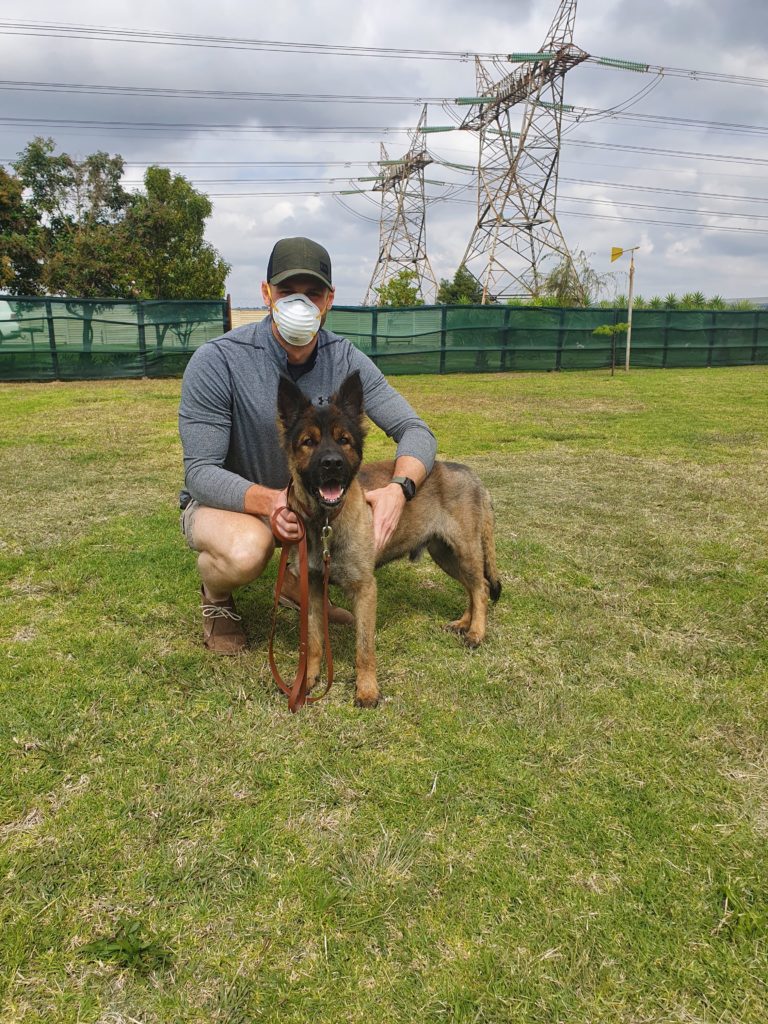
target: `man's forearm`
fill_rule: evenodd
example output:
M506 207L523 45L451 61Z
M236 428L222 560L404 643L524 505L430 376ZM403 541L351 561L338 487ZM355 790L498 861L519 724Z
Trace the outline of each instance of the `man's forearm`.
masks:
M279 499L285 492L265 487L257 484L252 484L245 493L243 511L252 515L269 517L281 501Z
M395 464L394 475L408 477L413 480L417 490L427 477L427 469L421 461L413 456L403 455L396 459Z

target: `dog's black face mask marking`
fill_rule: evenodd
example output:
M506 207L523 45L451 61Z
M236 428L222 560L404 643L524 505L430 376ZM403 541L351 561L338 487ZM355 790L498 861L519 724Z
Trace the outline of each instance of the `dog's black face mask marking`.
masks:
M305 492L327 510L340 507L362 460L364 430L362 424L362 389L359 373L355 372L342 385L337 393L322 407L313 406L293 381L281 377L278 393L278 421L282 431L292 475L298 477Z

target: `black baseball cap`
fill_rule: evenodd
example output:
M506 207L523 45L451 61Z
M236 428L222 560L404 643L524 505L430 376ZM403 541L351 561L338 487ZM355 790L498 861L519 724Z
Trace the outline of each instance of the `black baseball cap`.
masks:
M270 256L267 271L267 281L271 284L278 284L291 277L301 274L313 276L318 279L328 288L333 288L331 281L331 261L327 250L317 242L304 237L295 237L280 239L275 245Z

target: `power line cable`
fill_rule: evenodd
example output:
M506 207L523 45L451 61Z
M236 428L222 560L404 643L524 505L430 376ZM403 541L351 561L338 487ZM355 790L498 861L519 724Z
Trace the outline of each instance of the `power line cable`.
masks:
M255 92L232 90L184 89L159 86L143 86L12 80L0 80L0 91L50 92L95 95L116 95L158 97L184 99L229 100L253 102L351 103L356 104L412 105L417 104L451 102L446 97L435 97L379 96L356 94L295 93L275 92Z
M708 191L699 191L657 186L638 185L629 183L610 182L598 180L560 177L560 181L576 184L615 188L643 192L650 192L697 197L728 201L748 201L762 203L768 203L768 197L751 196L719 193Z
M649 224L690 228L710 232L719 232L768 234L768 228L731 227L703 225L691 222L682 222L641 218L635 218L597 214L581 213L573 211L562 211L562 216L596 220L606 220L630 223Z
M311 133L320 134L331 133L376 135L381 134L407 134L409 128L389 126L333 126L311 125L267 125L211 124L195 122L165 122L109 121L72 119L11 117L1 116L0 124L16 127L76 127L95 128L112 131L184 131L217 132L230 131L236 133L257 134L289 132L294 133Z
M382 57L399 59L428 60L470 61L476 56L475 52L442 50L355 46L340 44L305 43L235 37L132 30L128 29L54 22L19 21L0 18L0 27L8 35L47 36L59 39L88 39L113 42L244 50L260 50L348 56ZM487 59L505 59L503 54L486 53L477 55Z

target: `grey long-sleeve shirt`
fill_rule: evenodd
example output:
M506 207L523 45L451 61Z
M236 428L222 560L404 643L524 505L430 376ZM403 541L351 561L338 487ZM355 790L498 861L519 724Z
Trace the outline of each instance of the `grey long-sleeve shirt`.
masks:
M276 428L276 405L279 377L288 374L286 355L272 336L270 316L261 322L240 327L202 345L191 357L183 377L179 425L184 454L185 484L180 496L183 505L190 496L206 506L243 512L245 492L254 483L279 490L288 485L289 473ZM324 329L319 332L315 364L296 381L301 390L315 405L325 403L352 371L360 370L366 415L397 442L397 457L408 454L420 460L430 472L435 458L436 442L432 432L388 382L372 361L347 340Z

